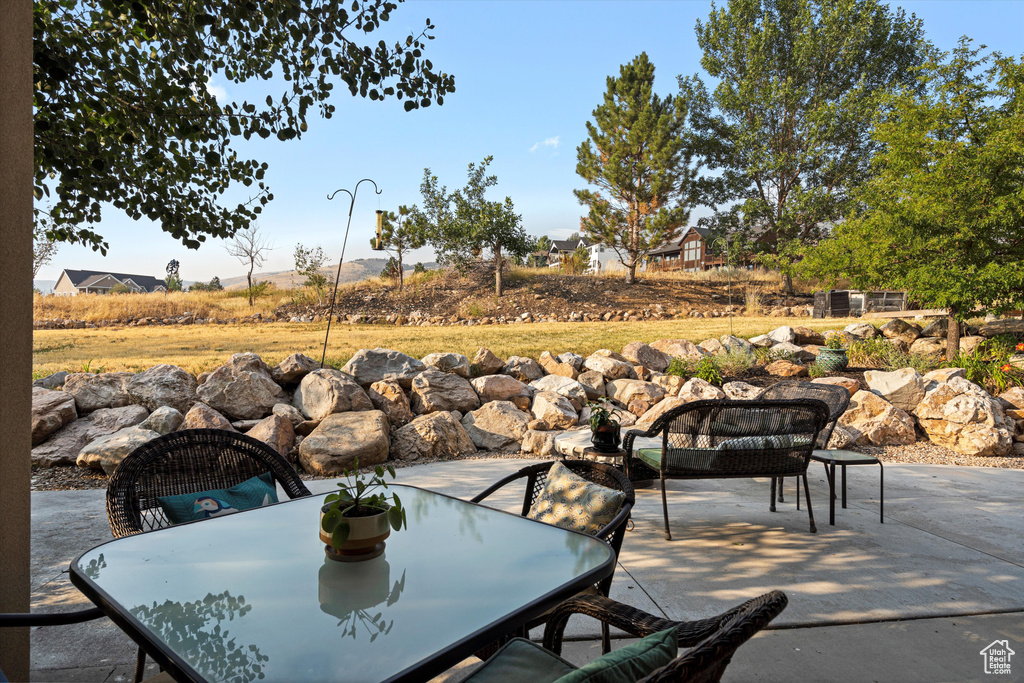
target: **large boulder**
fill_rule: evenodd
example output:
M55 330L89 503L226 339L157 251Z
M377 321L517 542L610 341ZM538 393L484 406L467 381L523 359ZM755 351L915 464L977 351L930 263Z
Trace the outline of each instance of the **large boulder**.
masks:
M287 403L279 403L274 406L272 410L272 414L287 418L292 424L294 428L305 421L305 417L293 406Z
M725 398L726 394L723 390L700 378L695 377L688 380L680 389L678 397L688 402L699 400L719 400Z
M419 360L400 352L384 348L360 349L341 370L352 377L362 386L367 387L375 382L383 380L396 380L405 389L410 388L413 377L426 370L426 366Z
M925 396L926 392L926 380L913 368L909 367L890 372L868 370L864 374L865 382L869 390L885 399L895 406L909 413L913 411Z
M551 431L541 431L530 429L525 432L522 439L521 448L521 452L534 454L543 457L550 457L558 455L555 445L555 436L561 432Z
M55 391L43 388L32 387L31 436L32 446L36 446L45 441L49 436L77 418L76 402L73 396L63 391Z
M801 346L812 345L820 346L825 344L824 336L819 332L803 326L793 327L794 338L794 343Z
M961 377L955 377L947 382L939 384L926 395L915 410L918 422L931 441L963 454L983 456L1002 456L1011 454L1014 429L1006 418L1002 403L992 397L980 387Z
M789 326L782 326L773 330L766 335L776 343L795 343L796 339L796 335L794 329Z
M471 382L473 388L477 393L482 403L493 401L510 401L514 403L521 409L525 410L529 408L534 391L531 387L508 375L494 374L474 378Z
M926 337L946 338L948 330L948 318L938 318L928 323L921 332L922 337Z
M67 378L71 374L66 371L59 371L57 372L42 378L33 381L31 386L54 390L62 388Z
M270 371L272 379L276 382L282 385L292 385L298 383L308 374L320 368L320 363L309 357L300 353L295 353L288 356Z
M528 428L531 416L517 408L513 403L506 401L494 401L464 415L461 423L477 448L485 450L503 450L519 442Z
M269 445L282 456L287 456L292 449L295 441L295 433L293 424L287 417L274 413L262 420L250 429L246 434Z
M574 408L578 411L588 402L588 395L586 389L580 382L564 376L550 375L534 381L529 385L537 392L552 391L568 398L573 404Z
M780 377L804 377L808 376L808 367L788 360L779 359L769 364L764 368L769 374Z
M178 429L184 423L184 415L179 411L169 406L162 406L151 413L143 422L138 425L140 429L154 431L161 435L166 435Z
M114 433L124 428L139 424L145 420L150 413L143 406L129 405L115 408L98 409L89 414L69 423L40 445L33 447L31 454L32 464L47 467L75 464L77 457L83 448L100 437Z
M976 335L971 335L967 336L964 336L959 339L959 353L963 355L971 355L978 351L986 340L984 337Z
M475 377L498 374L504 368L504 362L487 348L482 347L477 352L471 364L471 374Z
M904 342L909 345L921 336L921 329L918 325L896 318L882 325L879 330L884 337L891 340L896 339Z
M273 379L269 368L256 353L238 353L231 356L228 363L216 369L197 390L199 399L211 407L228 416L240 419L259 419L270 413L276 404L286 400L286 393Z
M779 358L788 356L790 359L804 362L816 360L817 354L805 348L793 343L786 342L778 343L771 347L770 356Z
M666 353L652 347L645 343L639 341L635 341L627 344L623 347L621 355L631 362L635 364L641 365L651 370L662 372L668 367L671 357Z
M623 379L636 379L636 374L633 366L630 362L626 361L617 360L611 357L595 353L585 359L583 364L586 369L601 374L606 380Z
M823 378L812 379L812 383L827 384L845 387L852 397L860 388L860 382L855 379L843 377L823 377Z
M569 399L554 392L546 391L535 395L531 409L531 413L535 418L543 420L556 429L568 429L575 425L578 419L578 414Z
M382 380L371 385L367 391L368 396L376 409L384 412L393 428L397 428L411 421L414 417L408 398L398 382L391 380Z
M940 338L930 337L921 337L912 343L909 348L910 353L922 355L935 356L940 356L945 354L947 346L947 339L944 337Z
M462 424L449 412L437 412L419 416L393 433L391 443L391 458L398 460L416 460L420 458L434 458L453 457L468 453L475 453L477 449Z
M661 387L665 392L666 396L673 396L677 395L686 381L683 377L675 375L656 375L649 380Z
M74 373L67 376L62 389L73 397L79 414L86 414L98 409L120 407L132 403L127 388L127 383L135 374L130 372L115 372L102 374L86 373Z
M503 374L511 376L520 381L526 383L531 382L544 376L544 372L540 365L534 359L525 357L513 356L508 358L502 370Z
M543 370L549 374L575 379L579 374L578 370L573 363L564 363L560 361L547 350L541 353L538 361Z
M182 426L183 429L218 429L228 431L237 431L226 417L219 412L201 402L196 402L185 416Z
M665 389L656 383L637 380L621 379L606 383L606 396L626 407L635 399L644 400L648 409L663 399L666 394Z
M561 363L570 365L579 372L582 367L582 364L584 360L584 356L571 352L565 352L556 356L556 360Z
M327 415L310 435L303 439L299 447L299 462L307 472L317 475L341 475L344 470L352 468L354 462L357 458L360 466L375 465L387 460L389 452L389 427L387 418L383 412L374 409L362 412L346 412Z
M706 339L698 344L698 348L702 349L706 354L715 355L723 355L725 352L725 348L718 339Z
M749 341L755 348L771 348L777 342L766 334L762 334L750 338Z
M875 326L868 323L852 323L844 328L844 331L860 340L866 340L871 339L878 335L878 330Z
M650 428L657 419L671 410L689 402L687 399L678 397L668 397L659 402L636 420L635 427L640 431L644 431Z
M915 442L916 438L913 419L904 411L894 406L876 394L861 389L852 396L848 409L839 419L839 424L850 436L856 445L907 445Z
M947 382L955 377L966 377L966 371L962 368L940 368L927 372L924 376L924 380L926 381L928 390L935 388L934 383L938 383Z
M470 382L458 375L440 371L432 368L428 368L414 377L411 383L410 405L414 413L419 414L444 411L448 412L456 410L463 413L480 407L480 399Z
M579 374L576 379L584 388L588 400L597 400L598 398L606 396L606 387L603 375L597 371L587 371Z
M465 355L454 353L430 353L422 359L423 363L428 367L444 372L451 373L467 379L471 378L471 372L470 361Z
M738 381L732 381L724 384L722 388L726 398L733 400L753 400L764 390L760 387L754 386L744 382Z
M314 371L305 376L294 393L292 403L307 419L318 420L330 414L351 411L371 410L374 406L366 393L349 375L332 369L323 369Z
M695 344L686 339L660 339L649 345L653 348L660 351L671 357L676 357L692 359L699 359L707 354Z
M130 377L126 384L131 403L141 405L152 411L162 406L169 406L183 413L187 412L197 400L197 380L192 374L177 366L170 364L160 364Z
M83 447L76 460L78 467L101 470L108 475L112 474L123 458L130 454L144 444L160 436L158 432L133 426L99 438Z
M731 335L723 335L719 340L725 352L730 353L748 354L753 355L755 347L752 343L745 339Z

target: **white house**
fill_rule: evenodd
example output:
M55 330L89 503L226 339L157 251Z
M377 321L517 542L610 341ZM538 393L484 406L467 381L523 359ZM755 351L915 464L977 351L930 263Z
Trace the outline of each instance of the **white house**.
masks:
M133 292L147 292L164 291L166 287L163 280L159 280L151 276L96 271L64 269L58 279L54 288L54 295L72 296L82 293L108 293L114 286L123 285Z

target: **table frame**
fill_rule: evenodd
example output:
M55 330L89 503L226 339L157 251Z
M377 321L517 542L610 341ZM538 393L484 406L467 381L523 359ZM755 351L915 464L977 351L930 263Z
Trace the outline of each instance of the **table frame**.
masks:
M604 542L582 533L563 529L567 533L582 535L599 543L608 550L608 558L604 564L579 576L575 580L549 592L499 619L440 650L386 679L383 683L425 681L441 673L490 644L514 633L529 622L589 586L595 584L613 572L616 560L613 551ZM124 541L133 537L129 536L99 544L79 555L70 565L70 581L114 623L177 681L207 683L205 679L184 660L150 635L148 628L126 610L88 577L78 570L78 563L82 556L101 546ZM512 513L419 487L402 484L392 484L408 488L415 488L471 505L478 505L532 524L547 524ZM197 520L145 533L160 533L169 529L197 523L210 523L212 520ZM273 505L284 505L304 501L306 497L282 501ZM242 511L235 514L245 514L252 511Z
M830 490L830 525L835 526L836 476L835 468L838 463L841 468L841 504L843 509L847 509L847 495L846 466L877 464L880 468L880 523L884 523L884 466L880 459L864 454L858 454L859 459L847 461L839 460L825 454L829 451L812 451L811 459L822 463L825 468ZM797 485L797 498L799 503L799 479Z

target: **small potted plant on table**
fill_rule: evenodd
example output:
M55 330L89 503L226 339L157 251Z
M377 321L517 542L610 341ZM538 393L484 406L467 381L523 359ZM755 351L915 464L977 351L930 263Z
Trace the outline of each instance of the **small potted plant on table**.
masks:
M619 450L620 440L620 423L618 415L614 412L614 408L606 398L601 398L596 401L589 402L590 411L589 423L592 433L591 441L596 451L606 453L615 453Z
M321 510L320 527L320 538L326 544L325 551L328 558L341 561L364 561L380 556L385 550L385 541L392 529L396 531L407 527L405 511L397 494L380 490L388 488L385 478L385 472L394 480L395 472L393 467L376 466L372 474L359 474L358 469L358 460L354 460L352 471L345 469L339 492L327 495Z
M848 367L849 361L847 355L846 349L844 348L842 335L838 333L832 333L827 336L825 347L819 348L816 361L817 365L827 371L834 372L839 372L844 370Z

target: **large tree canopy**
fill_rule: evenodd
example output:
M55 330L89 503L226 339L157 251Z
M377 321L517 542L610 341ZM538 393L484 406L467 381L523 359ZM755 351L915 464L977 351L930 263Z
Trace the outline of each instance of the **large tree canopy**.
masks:
M915 85L913 68L922 62L927 51L920 20L901 11L893 12L877 0L729 0L726 9L713 8L707 21L696 24L697 40L703 50L702 67L719 83L710 95L698 77L680 78L680 91L693 107L692 122L698 132L699 146L709 168L721 174L709 180L708 201L719 210L701 223L721 234L774 257L771 264L782 269L791 292L790 268L803 246L816 243L849 206L851 190L868 178L871 157L879 146L869 134L872 118L885 93L893 87Z
M403 0L357 0L351 4L305 0L202 0L185 4L148 0L36 0L34 13L36 221L52 239L84 243L105 252L106 244L95 229L107 202L134 219L149 218L189 247L196 248L207 236L228 237L249 224L273 196L263 180L267 164L239 157L231 145L233 138L257 136L285 140L301 137L311 107L329 119L336 107L328 100L335 85L342 82L351 94L374 99L403 98L406 111L438 102L454 90L454 77L439 71L422 55L432 24L391 44L370 39ZM283 93L266 95L265 101L218 102L208 89L211 77L229 85L281 76L286 83ZM234 207L220 205L224 194L239 183L252 188L249 198Z
M965 38L947 61L929 61L921 76L924 92L906 91L892 97L877 121L873 136L882 149L874 162L876 175L859 191L860 213L836 228L834 237L811 251L802 267L809 275L851 278L855 286L905 289L923 305L949 309L948 355L958 353L959 322L969 315L1024 307L1024 64L995 54L980 58Z

